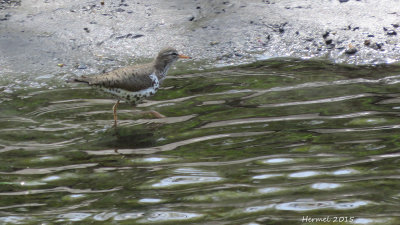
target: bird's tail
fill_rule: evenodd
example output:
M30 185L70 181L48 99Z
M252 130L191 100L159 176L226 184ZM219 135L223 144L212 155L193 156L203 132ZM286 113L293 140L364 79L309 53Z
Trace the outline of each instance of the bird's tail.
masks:
M86 76L82 76L78 78L72 78L65 81L68 83L89 83L89 81L88 81Z

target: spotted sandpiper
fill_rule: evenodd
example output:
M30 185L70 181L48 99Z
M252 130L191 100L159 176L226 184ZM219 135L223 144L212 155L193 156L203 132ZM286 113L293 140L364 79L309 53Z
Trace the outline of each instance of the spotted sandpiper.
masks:
M140 103L143 99L153 95L156 93L164 79L171 65L180 58L185 58L190 59L190 57L179 54L176 49L169 47L160 51L155 59L151 63L120 68L113 71L91 77L83 76L70 80L70 82L77 82L86 83L90 86L96 87L118 99L113 107L114 123L115 128L117 125L117 110L120 100L124 100L134 105Z

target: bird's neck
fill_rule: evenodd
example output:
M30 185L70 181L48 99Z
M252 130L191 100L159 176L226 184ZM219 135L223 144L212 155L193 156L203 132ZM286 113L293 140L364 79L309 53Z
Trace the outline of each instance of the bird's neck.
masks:
M159 80L163 80L165 77L172 63L173 62L158 61L157 59L154 63L155 71L155 73Z

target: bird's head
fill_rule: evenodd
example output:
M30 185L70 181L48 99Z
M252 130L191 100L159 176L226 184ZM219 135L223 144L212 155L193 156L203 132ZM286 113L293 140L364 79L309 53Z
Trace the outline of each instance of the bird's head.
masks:
M171 64L172 63L178 60L179 58L190 59L191 57L185 55L179 54L177 50L173 48L169 47L167 48L165 48L160 51L156 59L156 61L157 61L165 65Z

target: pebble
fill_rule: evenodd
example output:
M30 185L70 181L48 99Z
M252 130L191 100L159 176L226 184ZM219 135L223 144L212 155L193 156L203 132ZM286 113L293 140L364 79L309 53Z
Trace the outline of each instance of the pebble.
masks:
M84 64L78 64L77 67L77 69L87 69L87 66Z
M328 44L326 48L329 49L334 49L335 48L335 44Z
M11 14L6 14L6 16L5 14L3 18L0 18L0 21L4 21L9 19L11 16Z
M116 37L116 39L117 39L131 38L134 39L139 38L145 36L141 34L138 34L134 35L130 33L128 34Z
M330 32L328 31L327 31L321 36L325 39L329 36Z
M325 41L326 45L328 45L332 44L333 40L331 39L329 39Z
M387 35L397 35L397 32L393 30L388 30L387 33Z
M372 48L376 50L377 50L381 49L384 44L382 43L373 43L369 46Z
M239 57L243 57L244 56L240 53L234 53L235 56Z
M352 48L347 49L346 48L345 53L349 55L355 54L358 50L354 47Z
M217 41L213 41L209 43L211 44L209 45L213 46L219 44L219 42Z

